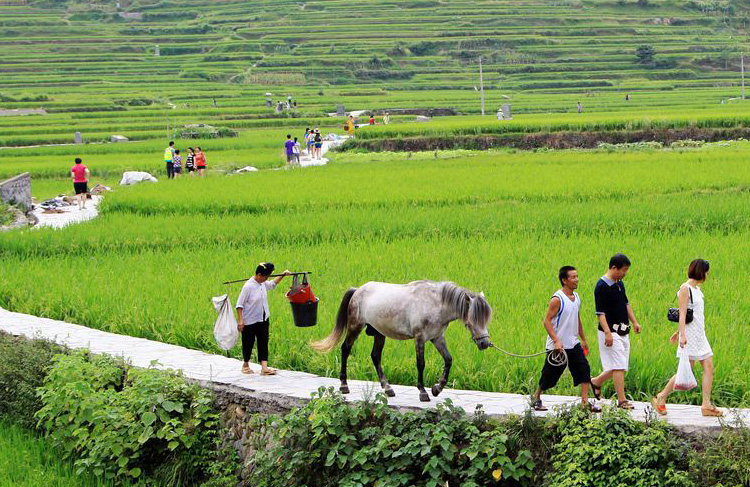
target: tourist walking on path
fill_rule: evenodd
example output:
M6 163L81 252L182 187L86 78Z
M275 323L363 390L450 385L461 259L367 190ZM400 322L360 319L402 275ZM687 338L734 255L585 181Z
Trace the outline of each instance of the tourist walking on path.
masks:
M203 178L206 167L206 161L205 154L201 148L202 147L196 147L195 158L196 167L200 176Z
M270 310L268 304L267 292L274 289L285 276L290 275L290 271L286 270L272 281L268 281L269 276L273 273L274 267L273 263L261 263L256 267L255 275L246 282L241 291L236 305L238 317L238 329L242 336L243 363L241 373L252 374L249 364L254 344L257 338L258 359L261 365L261 375L273 375L277 372L268 366L269 321L270 317Z
M86 205L85 205L88 194L88 178L90 173L88 168L83 164L81 158L76 158L74 166L71 169L71 175L73 180L74 190L78 200L79 210L85 209Z
M308 157L312 157L312 148L313 142L312 133L310 129L306 127L305 132L304 139L306 147L306 153Z
M696 361L700 362L703 369L702 390L702 404L701 411L703 416L719 417L724 414L711 402L711 395L714 375L713 352L706 335L704 295L700 285L704 283L708 275L710 266L708 261L701 259L696 259L691 262L687 270L688 280L682 284L677 294L679 309L679 318L678 329L671 337L672 343L679 342L678 357L681 351L687 353L692 367ZM666 403L669 396L674 390L676 374L668 382L663 390L652 399L652 404L659 415L667 415ZM692 309L692 321L687 322L687 309Z
M188 153L186 157L186 162L185 166L190 176L194 176L195 166L195 153L193 147L188 147Z
M322 137L318 128L316 128L314 135L314 154L316 159L320 161L322 154Z
M173 176L174 178L179 177L182 171L182 157L180 154L180 149L176 150L175 151L173 159Z
M286 135L287 139L284 144L285 148L287 163L292 165L294 161L294 147L295 143L292 139L291 133Z
M575 291L578 286L579 277L576 268L572 266L564 266L559 270L558 278L562 286L551 298L543 324L548 336L546 343L547 357L554 352L560 353L564 350L567 355L567 364L553 365L547 360L545 360L538 386L532 397L532 406L537 411L547 411L541 400L541 394L557 384L566 367L570 370L575 386L581 385L581 398L583 406L594 412L601 412L601 408L588 402L589 384L591 380L590 367L586 357L588 348L580 315L580 298Z
M632 328L636 333L641 333L641 327L637 320L627 297L623 280L632 264L626 255L617 253L610 259L608 272L597 282L594 293L596 310L599 322L598 331L599 348L603 372L591 380L594 395L599 399L602 386L608 379L613 379L619 407L623 409L633 409L633 405L626 399L624 382L625 374L629 367L630 341L629 335Z
M579 101L577 105L577 111L580 115L583 111L583 106L580 101Z
M166 170L168 179L174 178L174 171L173 160L175 152L174 143L173 141L170 141L168 146L164 152L164 160L166 164Z
M300 158L301 147L297 137L294 137L294 143L293 150L294 160L297 165L301 165Z

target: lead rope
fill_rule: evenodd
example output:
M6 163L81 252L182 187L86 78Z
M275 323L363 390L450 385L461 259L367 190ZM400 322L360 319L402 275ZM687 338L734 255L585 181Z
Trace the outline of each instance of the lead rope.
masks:
M506 351L492 343L489 345L495 349L506 355L517 358L531 358L546 354L548 355L546 361L552 366L557 367L566 365L568 362L567 352L566 354L565 350L560 351L554 350L550 352L545 351L528 355L524 355L516 354Z

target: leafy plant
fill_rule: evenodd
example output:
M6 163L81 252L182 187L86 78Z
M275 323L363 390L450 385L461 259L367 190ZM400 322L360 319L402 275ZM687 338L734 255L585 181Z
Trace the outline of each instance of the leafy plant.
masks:
M414 413L400 413L388 407L385 396L378 394L374 400L350 405L337 393L321 388L308 404L283 417L271 417L257 425L257 434L250 441L257 452L252 460L251 484L266 487L301 485L311 487L335 485L344 487L367 486L384 487L422 485L429 487L441 487L446 484L473 487L495 485L523 485L530 479L534 464L529 450L511 451L508 444L508 436L494 427L481 412L473 416L447 402L432 409Z

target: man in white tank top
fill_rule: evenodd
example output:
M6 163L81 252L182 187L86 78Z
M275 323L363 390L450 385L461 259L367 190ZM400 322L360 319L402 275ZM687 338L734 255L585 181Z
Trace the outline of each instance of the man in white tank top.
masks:
M579 279L577 270L572 266L563 266L560 270L558 275L562 288L552 295L544 321L544 326L548 334L546 348L548 353L565 351L567 355L567 365L553 366L546 359L538 386L532 397L532 407L538 411L547 411L541 400L541 393L555 386L567 366L570 371L576 386L580 385L582 404L593 412L601 412L601 408L588 402L589 385L591 378L590 367L586 357L588 349L580 316L580 299L576 291Z

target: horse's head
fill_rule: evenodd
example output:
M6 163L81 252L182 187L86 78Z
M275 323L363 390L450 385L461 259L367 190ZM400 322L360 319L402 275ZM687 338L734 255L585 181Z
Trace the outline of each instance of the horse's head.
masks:
M472 338L481 351L490 347L491 343L489 338L488 325L492 317L492 310L484 296L482 292L469 296L469 307L464 322L472 334Z

